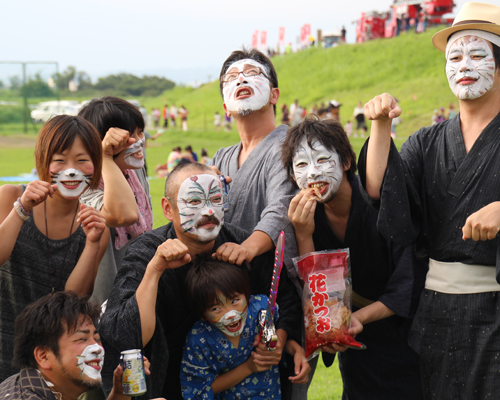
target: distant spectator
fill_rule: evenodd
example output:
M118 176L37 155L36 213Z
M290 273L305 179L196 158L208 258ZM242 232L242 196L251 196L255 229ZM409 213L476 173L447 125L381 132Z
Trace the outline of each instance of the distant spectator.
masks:
M344 129L348 137L350 137L352 134L353 129L353 125L351 121L350 120L345 124Z
M187 119L188 111L184 106L185 105L182 105L179 112L181 120L182 128L182 129L185 133L188 129Z
M221 116L219 112L217 111L216 110L214 117L214 125L216 130L218 131L220 130L221 122Z
M450 103L449 108L447 115L447 119L451 119L455 117L458 114L455 108L454 103Z
M185 147L185 152L190 154L194 162L198 162L198 157L196 153L192 151L192 146L189 145Z
M155 172L161 177L164 177L168 175L180 162L182 158L181 153L181 147L174 147L168 156L166 164L159 165L155 168Z
M292 121L292 126L293 124L293 118L295 111L298 106L298 99L296 99L291 105L289 109L289 112L290 118Z
M346 30L344 25L342 26L341 35L341 42L344 43L346 42Z
M431 118L432 124L432 125L436 125L438 121L439 115L438 109L435 109L433 112L433 114Z
M206 149L203 148L201 151L201 158L200 163L202 164L206 164L210 165L211 163L211 158L208 157L208 153Z
M360 100L354 110L353 115L356 121L356 128L355 137L357 137L359 133L360 128L361 130L361 137L365 137L365 134L367 131L366 121L364 113L364 108L363 104Z
M232 130L232 119L231 115L230 115L226 113L225 116L225 131L229 132L230 131Z
M159 127L159 125L161 114L160 110L156 108L153 108L151 113L153 120L155 129Z
M170 115L172 126L172 127L176 127L177 109L178 108L174 105L176 104L172 104L172 105L170 108Z
M149 116L146 108L142 105L139 108L139 110L141 113L143 117L145 125L145 127L151 124L151 121L149 120Z
M440 107L439 112L437 119L438 124L439 123L442 122L446 119L444 113L444 107Z
M322 107L320 109L319 107L318 113L318 117L322 120L327 119L327 112L326 108Z
M281 123L285 125L290 125L290 116L288 108L286 104L283 104L281 108L283 114L282 116Z
M293 113L291 112L290 111L291 122L291 126L294 126L298 124L302 121L303 117L303 111L304 111L297 102L297 99L296 102L292 105L296 107L292 108L294 109Z
M328 106L327 113L327 118L332 119L334 119L340 121L339 111L342 104L335 100L332 100Z
M315 105L311 108L310 113L312 114L314 114L318 115L318 106L317 104L313 104Z
M169 117L168 106L166 103L163 109L163 113L162 111L164 122L164 128L168 128L168 123Z

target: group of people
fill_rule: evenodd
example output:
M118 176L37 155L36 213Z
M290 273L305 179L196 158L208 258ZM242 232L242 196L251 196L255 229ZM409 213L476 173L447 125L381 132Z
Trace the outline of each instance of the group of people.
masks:
M500 195L496 187L500 120L500 6L467 2L451 26L435 34L432 44L446 55L446 77L461 107L458 116L412 134L399 153L391 139L391 121L402 113L396 99L385 92L364 105L364 115L372 121L371 134L357 160L346 133L339 121L311 116L292 127L276 124L276 108L280 95L277 74L270 60L256 49L235 51L223 63L219 83L225 111L234 118L241 142L216 153L209 166L198 162L181 163L168 174L161 206L168 223L153 231L148 183L141 176L144 120L136 108L123 100L109 97L94 100L76 116L57 116L45 124L40 133L34 154L40 179L27 185L0 186L0 231L4 240L0 248L1 336L0 392L51 400L59 396L71 400L92 388L120 399L120 352L141 348L149 370L145 398L190 399L306 399L318 357L306 360L302 344L304 321L300 296L302 285L292 259L312 252L349 248L352 279L352 308L350 333L367 348L358 352L335 343L321 346L322 358L328 367L338 355L345 399L468 399L499 398L498 357L500 350L500 268L497 260L500 225ZM273 350L260 340L259 311L267 309L278 237L284 231L285 245L275 319L277 344ZM91 302L79 296L92 294Z
M169 121L172 128L177 127L177 119L180 117L181 127L184 132L188 130L187 120L188 112L187 108L183 104L179 109L173 103L170 107L168 104L165 104L161 111L159 108L152 107L150 117L152 121L148 121L147 110L144 109L143 115L146 122L144 123L153 125L156 129L160 128L160 124L163 119L163 125L162 129L167 129L169 126Z
M155 170L156 174L160 177L165 177L175 169L179 165L186 163L198 162L202 164L210 164L211 160L208 156L208 151L204 148L202 148L200 153L201 157L199 158L197 153L193 151L192 147L193 146L189 145L184 148L184 153L180 146L173 147L167 158L167 163L156 166Z
M438 109L434 109L431 121L433 126L434 125L435 125L446 120L453 119L458 113L455 107L454 103L450 103L448 111L445 114L445 110L444 107L440 107L438 111Z

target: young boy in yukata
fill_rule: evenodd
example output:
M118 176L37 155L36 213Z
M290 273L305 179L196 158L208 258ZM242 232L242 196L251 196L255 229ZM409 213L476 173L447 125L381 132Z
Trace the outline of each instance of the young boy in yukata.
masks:
M201 318L192 328L186 340L181 368L181 386L183 399L281 399L279 365L263 366L254 361L255 336L260 332L259 311L268 309L268 297L264 295L250 296L251 290L247 272L244 268L216 260L197 260L188 274L186 281L186 293L192 308ZM303 355L303 349L294 340L288 340L285 348L288 353L294 356L297 376L290 378L296 383L306 383L308 378L309 366Z

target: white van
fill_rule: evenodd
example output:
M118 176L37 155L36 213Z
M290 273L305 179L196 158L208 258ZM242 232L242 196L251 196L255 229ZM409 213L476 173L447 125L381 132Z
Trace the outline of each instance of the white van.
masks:
M37 108L31 111L31 117L35 123L44 123L54 116L63 114L70 115L77 115L79 110L78 105L78 101L73 101L63 100L61 101L52 101L42 102L38 104Z

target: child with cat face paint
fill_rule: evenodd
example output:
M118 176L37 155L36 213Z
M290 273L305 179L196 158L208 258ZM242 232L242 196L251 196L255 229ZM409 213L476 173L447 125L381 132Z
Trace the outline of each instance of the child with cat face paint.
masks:
M251 289L248 275L245 268L198 255L186 278L185 289L188 301L194 313L202 318L191 328L186 341L180 375L183 399L214 398L227 400L232 399L281 399L279 365L262 365L254 358L256 342L256 336L260 332L259 316L260 310L266 310L268 306L268 299L266 295L250 295ZM300 356L295 366L301 371L294 379L298 383L306 383L310 369L308 363L304 361L300 346L293 340L288 340L286 349L290 354Z
M144 129L144 119L139 109L127 101L116 97L104 97L100 99L94 99L80 111L79 115L91 123L98 131L102 139L103 161L102 179L97 189L86 191L82 197L82 203L92 206L101 211L111 232L111 240L100 267L92 300L102 303L106 300L112 287L115 276L130 240L152 229L152 209L148 183L144 165L144 155L143 150L145 146Z
M15 372L9 367L12 357L14 320L26 305L51 292L66 290L71 290L80 295L91 295L99 264L110 238L103 215L95 209L79 204L79 196L87 187L96 188L100 179L102 164L102 153L98 133L92 125L80 117L61 115L51 119L41 128L35 148L35 160L39 179L25 185L5 185L0 188L0 233L2 240L0 247L0 310L0 382Z

